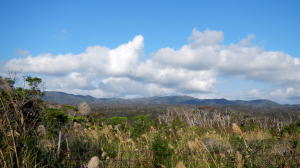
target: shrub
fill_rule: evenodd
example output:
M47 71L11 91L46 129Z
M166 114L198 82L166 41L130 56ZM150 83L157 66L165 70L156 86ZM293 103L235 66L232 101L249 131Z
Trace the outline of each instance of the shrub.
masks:
M158 136L155 136L152 144L153 158L153 164L155 168L170 167L171 167L171 164L172 156L174 152L169 146L167 140L163 139L161 136L157 135Z
M105 121L107 121L107 124L115 126L116 125L125 125L127 123L128 119L127 117L112 117L110 118L109 118Z
M283 127L283 129L281 131L281 136L285 135L286 134L292 135L293 134L300 134L300 122L296 122L298 123L293 123L287 126Z
M47 128L49 129L49 131L53 133L60 129L68 120L68 115L63 112L62 110L54 108L46 108L44 111L43 119Z
M74 118L72 117L68 119L71 120L69 119L73 120L74 122L83 123L85 120L85 118L81 116L77 116L75 117Z
M74 117L77 115L79 110L78 107L73 106L69 105L62 105L61 109L66 113Z
M142 115L140 116L133 117L132 122L133 129L132 134L133 137L137 137L142 134L146 132L150 127L152 124L152 123L146 116Z
M172 119L171 125L173 129L181 128L185 128L189 126L187 122L183 121L181 121L179 117L176 117L173 121Z
M246 123L241 125L241 130L242 128L243 132L250 131L256 131L260 129L259 125L253 121L250 121Z

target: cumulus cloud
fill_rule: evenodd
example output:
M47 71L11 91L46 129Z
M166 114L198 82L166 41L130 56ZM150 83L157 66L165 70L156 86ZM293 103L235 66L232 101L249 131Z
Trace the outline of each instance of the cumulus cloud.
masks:
M220 51L220 62L216 65L216 69L221 73L228 75L241 76L247 79L259 80L264 81L283 83L292 82L299 83L300 79L296 77L300 75L300 69L299 58L294 58L282 52L278 51L265 51L260 48L256 46L250 47L246 47L237 45L233 45L227 47Z
M100 71L108 74L117 75L117 74L121 75L127 73L138 63L138 58L141 54L143 49L143 38L140 34L131 41L125 44L121 45L114 49L110 49L105 47L99 46L88 47L85 52L78 54L65 54L57 55L47 54L43 54L36 56L29 56L25 58L19 58L13 59L6 63L5 68L9 71L21 71L27 73L33 73L51 75L58 75L67 74L74 71Z
M213 70L223 75L243 77L247 79L281 83L300 83L300 59L291 56L280 51L266 51L255 45L251 45L250 41L255 37L250 35L236 44L226 45L219 44L223 39L223 32L205 30L204 33L194 29L190 39L192 39L190 43L177 50L170 48L162 48L154 54L154 59L160 63L178 67L183 67L187 69L200 70Z
M7 71L21 71L25 73L42 74L45 78L48 90L58 90L81 94L87 94L99 97L135 97L160 95L179 94L200 95L197 97L218 97L214 91L214 86L218 81L218 77L233 77L268 83L277 90L269 94L271 97L275 95L293 95L283 88L293 88L293 94L296 98L300 93L297 91L300 87L300 59L289 55L281 51L267 51L258 46L251 43L255 35L250 35L236 43L226 45L222 43L224 39L224 35L222 31L206 30L202 32L194 29L186 44L178 49L170 48L162 48L150 55L143 53L144 43L144 39L142 35L137 35L129 42L122 44L115 48L110 48L102 46L92 46L87 48L84 52L77 54L70 53L57 55L49 54L42 54L35 56L30 55L26 57L13 59L5 63L4 68ZM260 97L264 95L254 88L246 94L256 97Z
M198 30L194 29L191 36L189 38L190 43L181 47L178 51L172 48L163 48L157 51L154 55L154 60L163 64L168 64L170 65L184 67L188 69L202 70L203 69L212 69L218 62L221 47L219 44L223 39L223 33L218 31L213 31L207 30L203 32L199 32Z
M137 71L135 71L132 75L146 82L156 83L169 88L176 88L184 92L190 91L201 92L207 92L211 90L213 85L216 81L214 72L209 70L198 70L196 71L178 67L167 66L160 63L156 63L152 61L148 61L145 63L141 64L137 67Z

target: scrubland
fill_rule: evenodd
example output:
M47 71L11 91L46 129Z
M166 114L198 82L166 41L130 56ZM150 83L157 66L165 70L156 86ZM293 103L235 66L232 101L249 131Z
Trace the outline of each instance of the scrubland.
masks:
M300 167L300 118L299 113L286 111L282 113L272 112L265 114L259 114L255 112L242 112L228 108L193 106L168 106L161 108L155 108L155 115L146 113L144 107L143 111L134 114L118 116L99 112L99 108L92 108L85 102L77 106L49 104L40 100L43 94L38 87L41 81L37 78L28 77L25 81L28 87L14 87L14 80L1 78L0 96L0 167L6 168L21 167L65 167L69 168L84 167L94 168L99 167L115 168L128 167L137 168L141 167L172 168L210 168L235 167L239 168L246 167ZM123 109L114 107L110 109Z

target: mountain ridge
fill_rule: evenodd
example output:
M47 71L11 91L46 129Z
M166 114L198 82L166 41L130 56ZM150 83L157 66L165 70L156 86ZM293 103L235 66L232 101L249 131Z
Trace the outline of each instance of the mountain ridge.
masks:
M268 107L273 106L271 107L278 106L284 106L274 101L265 99L245 100L228 100L223 98L217 99L200 99L189 96L159 96L139 98L126 99L120 98L97 98L87 95L86 96L82 95L78 95L61 92L51 91L46 91L43 100L51 103L60 104L67 104L76 105L82 102L86 102L90 104L106 104L135 105L180 105L227 105L258 106L262 107L266 106Z

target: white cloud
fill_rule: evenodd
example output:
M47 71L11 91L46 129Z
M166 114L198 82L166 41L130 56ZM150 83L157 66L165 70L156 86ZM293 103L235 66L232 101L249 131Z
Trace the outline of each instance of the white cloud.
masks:
M265 93L261 93L263 92L259 89L250 89L252 90L248 90L245 95L246 95L248 99L266 99L268 98L266 94Z
M252 40L256 39L255 38L255 35L251 34L249 35L245 38L239 41L241 42L237 43L242 46L246 46L251 45Z
M99 85L99 89L100 88L111 94L110 97L118 96L127 97L136 97L147 96L164 95L168 95L174 93L175 93L173 89L169 88L165 88L154 83L147 83L141 82L127 78L123 77L110 77L110 78L103 79Z
M52 75L50 74L57 75L63 73L67 73L77 69L81 66L80 65L76 57L71 54L61 55L57 55L57 56L49 54L43 54L36 57L30 56L29 56L25 58L21 58L13 59L6 63L5 68L8 71L21 71L27 73L34 73Z
M300 100L300 89L296 89L291 87L287 88L281 89L277 89L271 92L271 96L272 96L279 99L296 99Z
M191 70L174 66L168 66L152 61L148 60L148 61L139 65L136 70L136 71L131 75L145 82L156 83L162 86L170 88L175 88L179 91L183 93L192 91L197 92L207 92L211 90L216 80L214 72L209 70Z
M265 81L274 82L284 83L289 82L294 82L299 83L300 79L296 77L300 75L300 66L298 58L294 58L282 52L276 51L265 51L256 46L250 47L243 47L238 45L234 45L224 48L220 53L220 61L216 68L218 72L229 75L240 76L249 79Z
M191 42L191 46L194 48L199 48L201 46L211 46L216 45L221 42L223 41L224 37L223 32L219 31L206 30L203 32L198 31L197 29L193 29L192 34L189 38L190 42Z
M279 84L288 83L300 83L300 59L291 56L280 51L266 51L259 47L260 46L251 45L250 41L255 37L250 35L236 44L224 45L219 44L223 39L223 33L215 31L211 31L207 30L203 32L200 32L194 28L191 38L192 42L186 45L177 50L170 48L163 48L157 51L154 55L154 60L162 64L196 70L213 70L219 74L242 77L247 79L274 82L278 82Z
M8 71L21 71L27 73L34 73L52 75L58 75L70 73L76 71L94 71L117 75L117 74L121 75L131 70L138 62L138 57L141 55L143 47L143 37L140 35L134 38L133 40L114 49L110 49L105 47L97 46L92 47L88 47L85 52L76 55L72 54L64 54L59 55L45 54L33 57L34 56L29 56L25 58L19 58L13 59L6 63L5 68Z
M194 29L192 34L189 38L190 43L181 47L179 50L177 50L170 48L163 48L157 51L154 55L154 60L163 64L168 64L170 65L184 67L188 69L202 70L203 69L210 69L214 67L218 63L219 59L219 54L221 47L219 44L223 39L223 32L213 31L207 30L203 32L199 32L198 30Z
M300 82L300 59L289 55L281 51L267 51L251 43L255 35L250 35L236 44L226 45L222 43L224 39L223 32L219 31L206 30L201 32L194 28L191 35L188 39L188 43L178 49L170 48L163 48L159 49L151 55L143 54L144 42L143 36L139 35L135 36L132 40L113 49L101 46L92 46L87 48L84 52L77 54L62 54L58 55L48 54L43 54L36 56L30 55L24 58L16 58L9 61L4 65L4 70L9 71L21 71L27 73L42 74L45 78L47 88L51 90L57 90L83 94L87 94L99 97L132 97L177 94L183 94L196 95L199 97L218 97L214 90L214 86L218 81L218 76L227 77L234 77L269 83L270 86L278 89L268 96L277 95L288 98L287 90L281 88L294 88L293 97L299 96ZM245 96L260 97L266 94L254 89L247 92Z
M75 89L85 89L87 90L95 88L92 84L92 80L90 76L84 74L79 72L71 72L71 73L65 76L55 77L51 77L47 78L46 87L49 88L54 88L62 90Z

